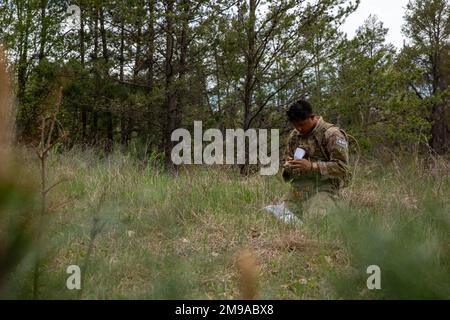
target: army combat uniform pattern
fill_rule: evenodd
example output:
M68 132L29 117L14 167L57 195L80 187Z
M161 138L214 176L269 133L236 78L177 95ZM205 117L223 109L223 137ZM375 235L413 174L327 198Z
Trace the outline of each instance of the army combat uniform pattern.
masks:
M303 148L306 152L304 158L316 163L320 172L314 171L303 172L298 169L288 168L284 168L282 172L283 179L290 182L292 186L291 191L285 198L285 202L290 209L295 213L307 219L313 216L321 216L325 215L327 211L335 205L335 200L339 199L339 192L348 182L351 176L349 161L348 140L345 133L333 124L325 122L320 116L317 124L309 134L302 136L295 128L290 134L287 143L284 155L284 162L289 157L293 158L296 148Z

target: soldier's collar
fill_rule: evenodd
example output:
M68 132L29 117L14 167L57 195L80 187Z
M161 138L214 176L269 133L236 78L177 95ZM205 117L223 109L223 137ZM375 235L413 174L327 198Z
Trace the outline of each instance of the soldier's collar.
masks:
M315 126L309 133L305 135L301 135L298 130L294 128L293 131L295 135L302 137L307 137L313 134L319 130L323 125L325 123L322 116L317 116L319 117L318 121Z
M324 122L324 121L322 117L323 116L319 116L319 118L314 128L307 134L303 136L296 130L296 134L301 136L302 137L307 137L313 135L323 126Z

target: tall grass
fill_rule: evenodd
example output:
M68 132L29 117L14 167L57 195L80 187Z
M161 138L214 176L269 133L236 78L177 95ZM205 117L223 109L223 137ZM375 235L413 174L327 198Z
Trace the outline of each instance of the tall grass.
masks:
M339 210L318 223L298 227L284 224L262 210L264 206L278 202L289 188L279 177L242 176L235 170L209 167L185 167L176 175L166 173L150 162L146 166L131 155L116 153L106 157L99 157L94 150L73 150L62 153L50 152L48 160L51 181L66 179L48 198L48 226L43 236L49 251L42 265L40 298L78 299L80 294L65 287L67 266L75 264L82 267L83 299L183 298L190 299L229 299L247 297L283 299L384 298L448 298L449 253L448 214L449 175L447 163L400 160L384 167L375 162L363 164L351 189L346 191ZM31 277L25 259L10 277L10 290L18 298L31 298ZM382 290L370 292L366 286L366 267L373 264L381 266ZM243 247L252 253L251 264L239 263ZM104 226L92 241L93 220ZM38 172L38 164L32 161L29 170ZM89 267L83 269L88 257Z
M10 77L7 68L6 56L3 48L0 44L0 298L7 297L11 297L9 285L9 277L14 270L25 258L29 252L31 241L34 233L35 227L33 216L35 200L35 187L33 183L33 179L28 178L24 179L22 162L14 155L12 150L13 134L12 132L14 120L13 98Z
M349 197L351 201L343 204L328 220L328 228L330 239L338 239L344 248L349 259L349 265L333 275L336 292L334 297L357 298L405 299L450 299L450 174L448 163L441 159L435 158L428 162L408 161L395 161L391 166L378 173L368 173L365 178L366 190L361 184ZM382 290L368 290L366 285L367 269L371 265L378 265L381 270Z

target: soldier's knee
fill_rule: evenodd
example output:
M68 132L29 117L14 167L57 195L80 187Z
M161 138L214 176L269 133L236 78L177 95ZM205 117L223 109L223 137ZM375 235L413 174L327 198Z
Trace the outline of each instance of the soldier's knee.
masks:
M334 195L327 192L319 192L306 201L303 206L303 214L306 219L318 218L322 218L328 215L328 213L336 207L336 203Z

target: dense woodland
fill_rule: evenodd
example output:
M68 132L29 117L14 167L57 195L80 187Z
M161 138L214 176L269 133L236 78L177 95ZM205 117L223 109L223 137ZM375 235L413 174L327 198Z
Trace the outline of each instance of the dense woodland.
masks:
M15 77L17 104L17 137L26 144L39 144L42 119L52 117L60 103L54 135L64 135L61 147L68 148L77 145L97 147L107 152L136 146L142 156L153 154L169 156L174 142L170 141L171 131L181 127L192 129L194 120L202 120L204 127L227 128L280 128L285 134L288 128L285 118L285 108L298 97L306 97L328 121L339 124L358 140L361 147L368 154L377 155L388 150L397 152L430 151L443 155L450 150L450 0L411 0L405 11L403 32L406 39L401 49L386 42L387 30L375 15L368 18L352 40L338 30L346 18L356 10L359 1L329 0L232 1L228 0L199 1L181 0L0 0L0 40L7 49L11 70ZM80 9L79 27L69 19L72 15L66 11L69 5L77 5Z

